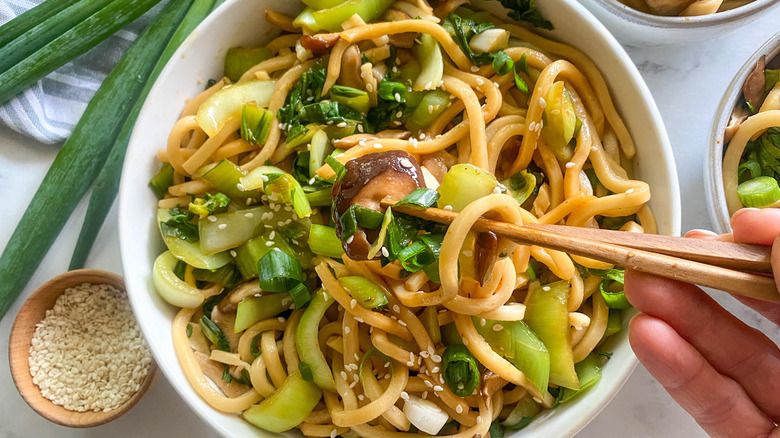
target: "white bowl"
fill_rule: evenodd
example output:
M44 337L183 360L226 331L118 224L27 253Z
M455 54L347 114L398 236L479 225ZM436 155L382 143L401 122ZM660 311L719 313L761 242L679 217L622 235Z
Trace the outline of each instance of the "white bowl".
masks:
M297 7L295 3L266 0L234 0L223 5L196 30L173 57L152 90L139 116L128 150L121 183L119 212L121 255L130 300L156 361L173 386L197 414L224 436L239 437L275 436L250 425L236 415L222 414L211 408L193 391L181 370L171 341L170 328L176 309L164 302L154 290L152 282L152 263L164 248L155 223L156 199L146 184L160 166L155 159L157 150L164 147L167 136L186 100L201 91L208 79L222 76L222 60L227 48L242 44L261 44L274 32L263 20L263 9L270 6L292 14ZM603 26L579 4L565 0L546 0L538 3L543 12L557 27L553 34L556 39L573 44L590 56L603 70L617 104L636 142L638 153L635 163L637 176L650 184L653 194L651 204L657 216L659 229L663 234L680 234L680 204L677 178L669 141L656 106L639 73L621 47ZM628 344L626 327L614 341L614 356L604 367L602 381L579 400L543 414L528 427L512 436L569 437L576 433L600 412L625 382L637 362Z
M749 23L758 13L768 14L773 13L778 14L779 0L758 0L734 9L709 15L689 17L674 17L653 15L636 10L623 4L617 0L580 0L615 36L622 44L637 46L681 45L721 36Z
M704 177L707 203L711 221L717 233L731 233L730 216L727 206L723 181L722 165L724 153L724 134L732 113L742 94L741 89L749 74L753 69L761 56L766 55L767 62L780 55L780 33L777 33L752 55L739 71L726 90L723 98L717 109L710 136L709 146L705 162Z

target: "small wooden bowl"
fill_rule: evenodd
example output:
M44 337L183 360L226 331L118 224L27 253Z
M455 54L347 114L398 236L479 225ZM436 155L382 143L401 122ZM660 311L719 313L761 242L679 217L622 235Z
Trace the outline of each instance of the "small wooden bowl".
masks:
M13 380L20 394L29 406L43 417L55 423L69 427L82 428L97 426L112 421L127 412L145 395L157 373L157 365L152 361L149 371L139 390L123 404L117 408L107 412L81 412L71 411L55 404L43 397L38 386L33 383L28 361L32 338L36 324L44 318L47 310L52 308L59 297L66 289L86 283L97 284L106 284L120 290L126 290L123 279L114 273L90 269L82 269L68 272L53 278L41 286L28 298L19 311L10 332L9 347L9 364Z

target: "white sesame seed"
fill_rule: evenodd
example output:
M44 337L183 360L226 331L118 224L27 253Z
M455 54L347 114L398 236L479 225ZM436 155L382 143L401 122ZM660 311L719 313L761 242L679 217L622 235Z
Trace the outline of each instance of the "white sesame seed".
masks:
M396 304L394 304L393 307L393 311L396 313L400 313L401 311L400 306Z
M478 67L475 65L474 65L470 67L470 70L473 72L477 72L479 71L479 67Z
M345 326L344 329L344 333L348 335L349 333L350 335L351 329L347 326Z
M566 168L569 169L574 168L576 164L573 162L567 162L565 165Z
M468 346L469 343L468 339L464 338L462 339L464 346Z
M492 327L494 331L500 331L504 329L504 327L500 324L496 324Z
M211 215L206 218L211 222L216 222L217 220L217 218L215 216Z
M541 404L542 402L543 401L537 398L538 397L533 397L533 400L537 403Z
M416 138L412 137L409 139L409 143L413 146L411 147L417 147L418 141Z
M312 185L316 182L316 178L312 177L311 179L310 177L309 184Z
M465 250L467 251L463 251L463 254L467 257L472 257L473 253L471 250Z
M364 132L364 128L362 124L358 124L357 127L357 129L359 133L363 133Z
M536 128L536 122L534 122L532 121L528 126L528 130L532 132L534 132Z
M402 391L400 395L400 397L404 400L409 400L409 396L407 392L406 391Z
M363 319L359 317L355 317L355 320L360 323L364 323L364 320Z
M542 97L540 97L539 100L539 105L541 109L545 109L546 107L546 100Z
M426 351L421 351L420 354L421 357L427 358L431 355Z
M430 388L434 387L433 386L433 382L432 384L429 380L424 380L425 385Z
M237 258L237 252L234 250L230 250L230 255L235 258L236 256Z
M335 125L339 128L343 128L347 126L347 123L345 122L341 122Z
M222 223L224 224L219 224L218 227L219 230L223 230L227 228L227 224L226 224Z
M463 412L464 410L462 405L458 404L455 409L458 414L464 413Z
M399 161L401 165L402 166L406 168L411 168L414 166L408 158L403 158Z
M541 290L545 291L549 291L551 290L550 286L545 286L541 288L543 289Z
M266 246L271 247L275 244L274 243L273 241L267 241L266 244Z
M495 194L501 194L502 192L501 188L498 186L497 186L493 188L492 193Z
M454 208L450 205L445 205L443 208L443 210L452 211L453 209Z
M481 78L477 78L476 81L477 84L479 85L483 85L484 83L484 82Z
M441 369L437 366L432 369L431 370L432 373L438 373L440 370Z
M382 255L386 258L389 257L389 252L386 247L382 247L381 251Z
M398 323L403 327L407 327L407 323L402 320L398 320Z
M347 373L345 371L341 371L340 375L342 378L342 379L346 381L348 378Z
M486 324L486 320L485 318L481 318L480 320L480 324L481 326L485 326Z
M413 367L415 365L414 361L410 361L405 364L409 367Z
M351 244L354 240L354 235L353 235L349 237L346 242L347 244Z
M245 191L245 190L244 186L240 183L239 182L236 186L239 191Z
M476 422L479 424L483 423L482 422L482 418L483 417L479 416L476 418Z
M436 363L441 363L442 361L442 360L441 356L437 354L433 354L432 356L431 354L431 360Z
M275 237L275 231L271 231L269 235L269 239L274 239Z
M438 385L435 385L433 388L434 392L438 392L443 391L443 387Z
M396 114L396 118L401 118L403 116L403 112L402 111L398 111Z
M358 302L354 299L353 298L350 302L350 308L354 309L356 307L357 303Z
M336 438L337 435L338 437L338 431L337 429L333 429L330 433L330 438Z

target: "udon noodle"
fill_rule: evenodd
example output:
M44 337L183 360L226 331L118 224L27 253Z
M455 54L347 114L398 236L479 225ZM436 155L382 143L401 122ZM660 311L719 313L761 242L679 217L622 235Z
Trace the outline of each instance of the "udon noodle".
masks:
M487 436L491 427L521 428L542 409L566 402L599 380L604 341L620 329L621 310L629 306L622 293L622 272L605 263L539 247L520 245L470 228L482 215L516 223L557 224L656 233L648 184L630 177L634 145L597 67L582 52L484 12L468 9L463 1L450 1L433 8L424 0L394 2L382 20L366 24L357 14L344 23L342 31L309 35L290 17L268 10L267 19L285 32L257 51L265 58L236 73L236 82L220 79L188 102L157 157L165 165L151 186L158 189L161 231L169 249L155 263L155 284L162 297L181 308L174 319L171 336L184 373L198 395L217 411L242 414L247 421L274 432L297 428L306 436L398 437L433 434L461 437ZM377 200L387 196L398 202L412 191L411 200L427 207L435 193L439 207L460 212L448 228L381 208ZM474 31L466 47L451 24Z
M618 0L622 3L639 11L656 15L669 16L698 16L709 15L737 8L746 5L754 0Z

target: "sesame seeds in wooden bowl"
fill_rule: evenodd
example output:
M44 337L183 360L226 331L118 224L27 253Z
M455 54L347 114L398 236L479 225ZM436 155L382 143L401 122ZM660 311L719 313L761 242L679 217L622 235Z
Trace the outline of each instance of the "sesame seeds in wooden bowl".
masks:
M68 272L50 280L37 289L23 304L12 326L9 342L9 365L14 382L25 401L39 414L52 422L71 427L91 427L107 423L129 411L143 396L151 385L157 370L127 302L124 280L116 274L98 270L83 269Z

